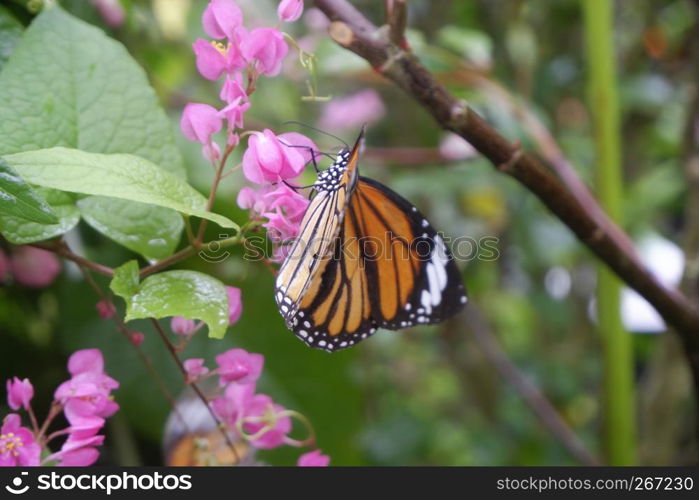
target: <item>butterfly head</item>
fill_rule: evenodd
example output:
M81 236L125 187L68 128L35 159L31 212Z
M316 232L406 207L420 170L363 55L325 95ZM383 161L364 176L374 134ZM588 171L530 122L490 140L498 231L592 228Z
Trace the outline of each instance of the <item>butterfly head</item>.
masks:
M338 155L335 161L330 167L319 174L314 186L317 191L335 191L342 187L345 182L345 176L351 164L350 160L352 156L352 152L347 149L343 149ZM350 186L353 186L356 181L356 169L353 165L353 170L350 174L351 176Z

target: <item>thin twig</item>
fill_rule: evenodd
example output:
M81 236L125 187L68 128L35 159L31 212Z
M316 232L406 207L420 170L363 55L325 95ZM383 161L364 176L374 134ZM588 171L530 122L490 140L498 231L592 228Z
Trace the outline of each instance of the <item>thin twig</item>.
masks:
M486 357L493 365L501 376L511 385L539 419L543 425L568 451L579 462L588 466L600 465L600 461L585 445L568 425L555 408L537 387L509 358L499 344L496 336L490 329L482 315L474 306L470 305L465 312L467 328L471 331L476 342Z
M389 36L391 41L396 45L402 48L407 48L406 40L404 36L407 22L407 11L406 0L393 0L387 13L387 19L389 26Z
M231 439L223 424L219 419L211 407L208 400L196 383L192 382L187 382L188 375L183 363L178 354L177 349L170 341L157 320L154 318L150 318L153 325L177 366L183 375L184 379L192 389L207 409L232 452L235 457L236 462L240 462L240 458L234 444Z
M139 274L142 279L152 274L162 270L188 258L197 253L199 250L193 246L189 245L172 255L154 264L140 269Z

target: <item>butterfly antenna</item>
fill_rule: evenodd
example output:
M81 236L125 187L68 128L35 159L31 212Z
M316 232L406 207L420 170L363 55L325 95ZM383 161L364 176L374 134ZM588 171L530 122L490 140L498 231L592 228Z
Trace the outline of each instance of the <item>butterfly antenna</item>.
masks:
M301 126L303 126L307 128L315 131L319 133L335 139L342 143L347 149L351 149L347 142L340 138L339 137L317 128L305 123L299 121L291 120L283 122L283 125L291 124L295 124Z

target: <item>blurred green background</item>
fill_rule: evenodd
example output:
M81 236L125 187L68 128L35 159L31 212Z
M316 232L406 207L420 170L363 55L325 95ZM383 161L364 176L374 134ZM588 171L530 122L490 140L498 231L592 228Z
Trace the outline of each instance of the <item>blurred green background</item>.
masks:
M441 143L446 139L423 109L382 79L359 58L335 46L325 35L322 16L313 10L288 30L318 57L319 94L340 97L371 87L382 97L387 113L370 127L362 173L386 183L417 205L446 236L497 237L498 259L474 259L459 263L473 303L513 364L537 386L591 452L601 456L601 346L592 313L596 274L595 259L534 197L467 148L456 153ZM260 390L308 417L315 427L319 446L338 465L534 465L579 463L537 418L513 387L499 375L464 316L434 327L380 333L360 346L333 355L309 349L285 328L272 296L273 277L262 264L244 261L239 250L219 265L192 258L178 267L201 270L243 290L243 316L221 342L198 335L188 347L185 357L205 357L210 364L216 354L237 346L266 355ZM521 115L528 112L547 128L582 178L592 183L595 156L591 120L586 99L586 70L580 1L456 0L411 0L408 39L422 60L455 94L465 99L507 137L536 152L538 146ZM615 37L623 135L624 227L636 241L646 241L650 260L661 265L668 259L651 249L680 247L688 224L683 215L688 190L683 176L684 133L697 76L688 54L698 13L691 0L615 2ZM65 378L66 357L77 348L98 347L105 353L107 372L122 383L115 396L122 409L110 422L100 464L162 464L161 438L170 406L125 339L95 312L96 298L76 268L68 265L53 286L35 291L12 283L0 287L0 380L16 375L30 378L38 392L34 408L42 415L57 384ZM121 1L127 15L124 25L109 28L89 1L65 0L60 3L74 15L107 31L142 65L171 118L185 156L190 183L206 194L213 174L195 145L183 139L178 128L181 109L189 101L217 103L218 87L197 74L190 44L203 34L199 21L206 2L197 0ZM639 464L683 464L695 462L694 425L696 411L682 354L673 336L642 320L643 303L625 313L633 339ZM286 119L316 124L325 104L301 101L307 76L290 54L283 78L261 79L245 124L250 129L292 130ZM182 378L148 321L129 325L145 334L144 348L174 395L183 391ZM82 224L74 237L89 257L112 267L134 256ZM234 202L245 179L234 174L223 182L214 210L242 223L248 217ZM238 0L250 25L271 25L275 17L276 1ZM272 464L294 464L298 451L287 448L257 454L259 459ZM384 21L383 2L365 0L352 2L378 25ZM25 25L32 19L21 2L3 1L5 9ZM353 142L358 127L328 131ZM337 145L329 138L308 133L327 149ZM210 239L219 236L210 226Z

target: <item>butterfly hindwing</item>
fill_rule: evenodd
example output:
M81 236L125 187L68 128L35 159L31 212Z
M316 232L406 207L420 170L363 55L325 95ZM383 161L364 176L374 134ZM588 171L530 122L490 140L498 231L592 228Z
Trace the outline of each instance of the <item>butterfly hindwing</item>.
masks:
M386 186L374 180L362 177L357 189L359 195L371 204L371 208L381 214L384 221L389 225L387 241L393 241L386 254L393 261L395 270L397 306L395 314L386 314L394 309L385 306L380 309L382 313L380 327L391 329L405 328L417 324L430 324L440 322L459 311L467 301L466 294L459 270L449 249L443 239L419 210L409 202ZM378 290L382 290L384 277L390 279L392 273L380 273L376 280ZM374 198L383 200L384 210L374 202L369 194L372 190L379 194ZM387 294L378 294L379 301L383 301ZM350 211L353 205L355 194L350 204Z

